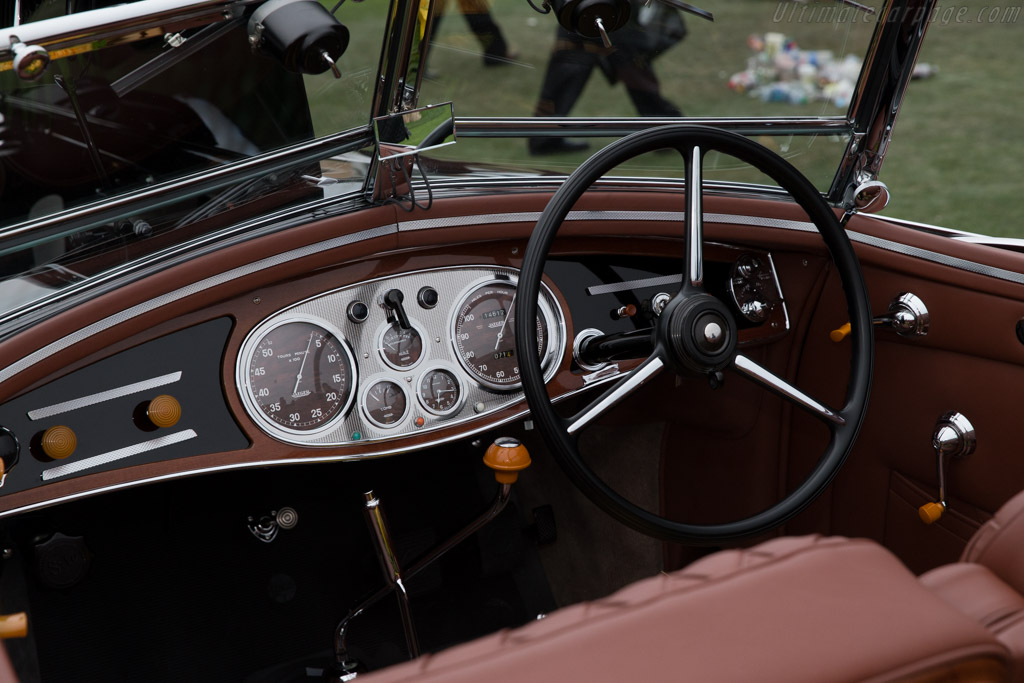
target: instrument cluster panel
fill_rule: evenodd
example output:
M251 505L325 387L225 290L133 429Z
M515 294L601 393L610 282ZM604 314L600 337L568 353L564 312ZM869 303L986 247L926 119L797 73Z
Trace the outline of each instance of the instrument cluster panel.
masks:
M334 446L392 438L451 426L498 410L523 399L514 331L517 269L488 266L465 266L412 272L351 285L310 298L271 315L254 328L243 341L236 363L236 385L246 411L260 429L280 441L305 446ZM547 381L553 376L567 348L564 316L551 291L543 285L536 324L538 349Z

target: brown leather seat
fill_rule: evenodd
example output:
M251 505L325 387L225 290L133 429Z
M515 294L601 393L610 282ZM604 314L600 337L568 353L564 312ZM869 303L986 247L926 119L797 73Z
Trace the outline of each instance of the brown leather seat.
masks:
M921 575L920 582L947 603L987 628L1010 650L1013 660L1012 681L1024 681L1024 578L1024 491L1010 500L971 539L958 563L937 568Z
M400 681L648 681L769 681L806 682L881 680L948 681L996 681L1008 679L1010 663L1007 649L979 622L932 594L890 553L871 541L813 536L776 539L750 549L719 552L682 570L635 583L606 598L561 609L542 620L366 676L373 683Z

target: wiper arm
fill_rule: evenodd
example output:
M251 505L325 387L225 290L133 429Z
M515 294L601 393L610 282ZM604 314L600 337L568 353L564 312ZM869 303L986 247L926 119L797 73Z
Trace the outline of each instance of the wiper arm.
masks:
M241 24L244 19L238 18L218 24L207 25L176 47L168 46L168 51L162 52L132 71L111 83L111 89L120 98L172 67L191 56Z
M104 188L110 190L111 184L101 159L98 148L89 130L85 115L80 106L74 86L61 75L56 73L53 78L54 82L66 92L80 128L91 159Z

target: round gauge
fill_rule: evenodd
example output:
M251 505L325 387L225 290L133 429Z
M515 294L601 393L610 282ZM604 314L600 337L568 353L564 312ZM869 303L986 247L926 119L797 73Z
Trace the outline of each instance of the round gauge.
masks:
M368 384L367 389L363 392L362 407L365 417L376 426L383 428L393 427L403 421L410 407L407 395L404 388L396 382L389 379L379 379Z
M762 323L768 318L779 298L774 272L770 264L758 255L748 253L740 256L732 266L728 283L728 289L737 308L746 320L755 323Z
M253 333L244 343L239 368L239 382L245 405L262 426L292 434L312 434L324 431L343 418L353 399L356 382L356 364L340 333L320 321L293 318L276 323L264 330Z
M404 330L397 321L388 325L379 333L378 350L386 363L393 368L401 370L411 368L417 365L422 358L423 350L423 340L419 331L414 326Z
M454 372L445 368L436 367L427 370L421 375L418 383L417 394L420 402L424 409L433 414L439 416L449 415L457 411L461 405L463 396L460 383Z
M520 382L519 362L516 356L516 346L514 337L516 284L509 281L497 280L480 284L467 293L456 308L453 323L453 338L458 358L467 371L485 386L498 389L510 389L518 387ZM537 344L538 354L544 357L548 332L545 312L541 308L536 321Z

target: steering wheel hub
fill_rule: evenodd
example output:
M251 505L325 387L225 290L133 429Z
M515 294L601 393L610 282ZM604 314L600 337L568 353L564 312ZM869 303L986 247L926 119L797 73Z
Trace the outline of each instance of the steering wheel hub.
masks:
M687 295L681 294L667 307L659 321L659 331L667 357L668 364L681 373L692 374L704 374L723 370L731 363L735 352L737 338L735 321L724 304L714 297L705 293Z

